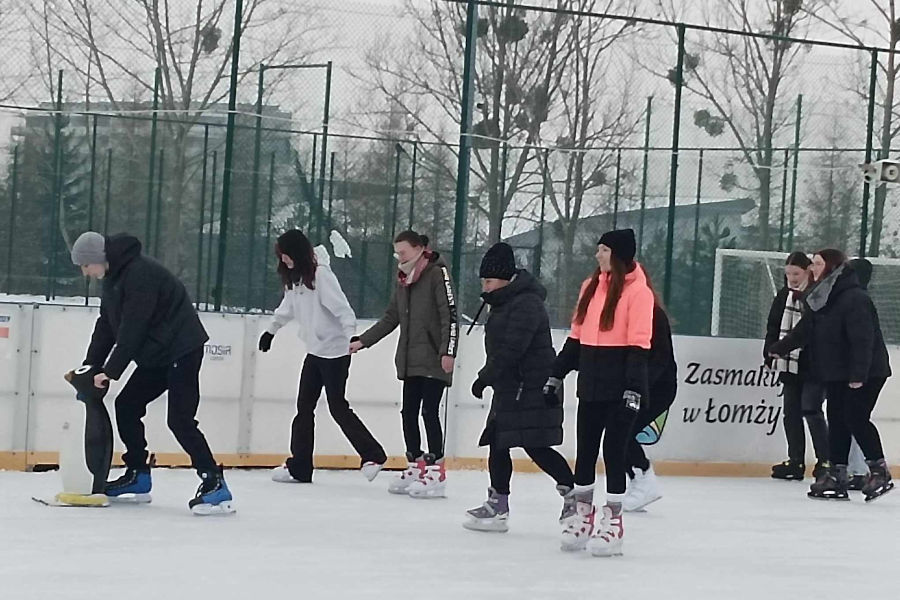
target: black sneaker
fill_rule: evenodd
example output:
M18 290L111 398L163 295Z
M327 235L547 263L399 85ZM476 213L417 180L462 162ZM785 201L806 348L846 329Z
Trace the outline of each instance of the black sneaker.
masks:
M805 466L803 463L799 463L789 460L788 460L773 466L771 477L775 479L788 480L794 480L799 481L803 479L805 474Z

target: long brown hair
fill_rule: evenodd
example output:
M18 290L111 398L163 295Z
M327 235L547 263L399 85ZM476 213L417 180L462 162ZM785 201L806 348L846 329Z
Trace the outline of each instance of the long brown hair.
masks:
M300 230L292 229L278 237L275 247L275 253L278 259L277 271L285 288L290 290L299 283L311 290L315 290L315 273L318 265L312 244ZM290 270L281 258L285 254L293 261L294 267Z
M827 248L816 252L823 260L826 266L820 278L823 279L843 264L847 262L847 257L843 252L837 249Z
M614 324L615 312L625 285L625 275L634 269L635 265L633 261L628 266L617 256L610 254L610 281L600 318L600 331L610 331ZM574 322L579 325L583 323L589 306L596 292L602 272L599 266L595 271L590 282L579 300L576 310Z

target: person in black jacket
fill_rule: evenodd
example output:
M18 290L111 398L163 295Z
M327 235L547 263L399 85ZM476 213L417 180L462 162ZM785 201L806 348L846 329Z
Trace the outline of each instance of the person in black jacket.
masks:
M866 457L870 472L863 490L866 501L873 500L894 488L885 460L880 436L870 417L880 392L891 373L888 355L874 304L842 252L833 248L818 251L813 259L812 270L817 284L805 297L808 312L790 334L770 348L770 354L783 356L795 348L803 347L811 353L810 359L817 377L826 384L830 455L833 465L810 487L810 498L848 499L847 465L852 433Z
M507 531L508 503L513 466L509 448L521 447L536 464L557 482L557 490L568 502L570 513L574 507L570 493L574 487L574 475L565 458L551 447L563 443L563 410L561 394L546 400L542 388L550 375L555 355L551 337L548 315L544 305L547 290L527 270L517 269L512 249L507 243L497 243L485 254L480 267L484 302L491 307L485 327L486 362L472 387L472 394L480 399L488 386L493 389L491 408L479 445L490 447L488 462L491 482L487 499L483 505L468 511L468 519L463 525L469 529L487 531ZM565 518L566 501L560 521Z
M667 313L653 287L649 276L645 271L648 286L653 290L654 300L652 339L647 361L648 379L648 402L644 402L633 427L633 435L630 439L626 456L629 480L622 508L627 512L640 511L649 504L662 498L659 484L650 462L637 438L638 434L670 408L676 398L677 384L677 365L675 361L671 329Z
M116 399L116 425L126 449L123 458L127 469L123 475L106 486L106 495L147 501L152 487L146 440L142 421L148 404L168 391L167 424L191 460L202 481L189 506L196 515L233 511L231 493L195 418L199 402L199 373L208 336L201 323L183 284L158 262L141 254L141 243L137 238L123 233L105 239L100 233L86 232L77 239L71 251L72 263L80 266L84 275L102 280L101 306L84 364L102 368L95 378L96 387L108 386L110 380L118 380L132 361L138 366Z
M828 457L827 424L822 409L824 398L824 387L813 375L809 362L809 353L796 348L782 359L773 360L769 358L769 348L789 333L799 322L802 316L802 299L811 282L810 259L802 251L794 251L787 257L784 269L786 284L775 296L768 315L763 354L766 364L777 370L782 384L783 408L783 424L788 450L788 459L772 467L771 478L787 480L803 480L805 472L806 433L804 427L804 418L808 425L817 459L812 476L817 477L827 465Z

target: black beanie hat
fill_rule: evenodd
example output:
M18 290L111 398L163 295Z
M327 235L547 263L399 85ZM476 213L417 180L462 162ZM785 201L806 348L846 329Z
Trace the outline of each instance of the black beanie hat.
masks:
M603 244L611 249L612 254L627 264L634 260L636 252L636 244L634 232L631 228L628 229L614 230L604 233L598 242L598 245Z
M481 262L479 273L479 277L483 279L494 279L511 280L516 272L516 267L514 254L510 245L500 242L493 245L486 253Z

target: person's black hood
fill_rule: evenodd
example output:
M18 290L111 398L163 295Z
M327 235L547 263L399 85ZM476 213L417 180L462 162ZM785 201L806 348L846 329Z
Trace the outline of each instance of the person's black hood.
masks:
M142 246L140 241L132 235L123 233L111 236L106 239L105 250L107 261L109 265L108 274L111 278L118 275L124 267L141 254Z
M847 290L862 287L856 271L848 264L843 264L815 285L808 293L805 298L807 304L812 311L819 311Z
M516 274L509 284L491 292L486 292L481 295L484 302L492 306L496 306L508 302L516 295L526 293L531 293L536 294L543 302L547 295L546 288L531 274L527 270L521 269L516 271Z

